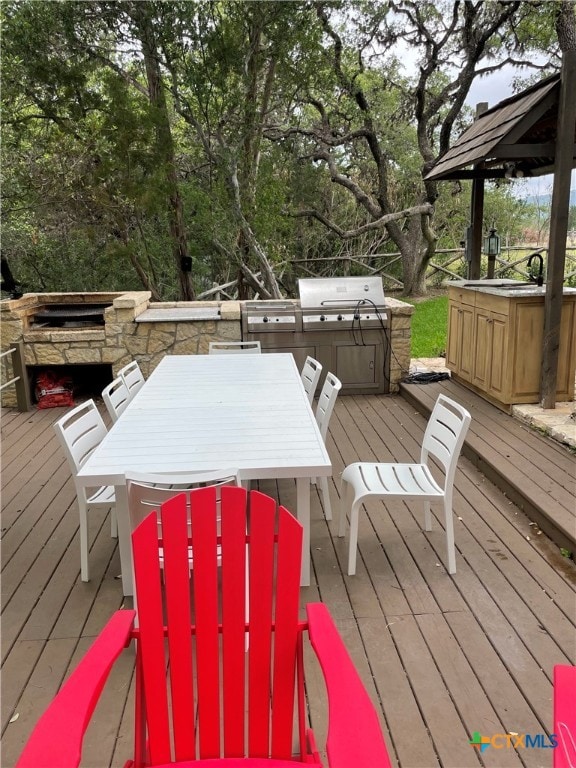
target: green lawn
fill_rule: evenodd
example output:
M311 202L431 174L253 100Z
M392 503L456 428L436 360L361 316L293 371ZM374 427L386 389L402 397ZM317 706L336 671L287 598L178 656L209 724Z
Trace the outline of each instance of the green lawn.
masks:
M415 310L412 316L412 334L411 357L416 358L430 358L445 355L446 345L448 314L448 296L442 296L416 302L409 300L405 300L414 306Z

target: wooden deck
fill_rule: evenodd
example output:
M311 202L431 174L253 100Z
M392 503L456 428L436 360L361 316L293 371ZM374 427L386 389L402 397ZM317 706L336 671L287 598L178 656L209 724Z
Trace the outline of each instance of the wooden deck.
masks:
M461 403L471 412L472 420L463 453L544 531L561 547L576 552L576 453L499 409L460 384L449 380L427 385L401 384L402 393L427 419L439 393L443 393Z
M336 523L325 523L318 492L312 492L312 586L302 590L302 603L321 600L329 606L378 709L393 762L403 768L498 766L552 766L551 749L487 749L482 755L468 743L475 731L487 737L497 733L550 734L552 725L552 667L558 663L576 663L576 567L528 517L465 456L457 474L455 495L457 574L448 576L444 566L444 537L438 509L433 532L422 532L419 511L400 503L371 502L360 520L357 576L344 576L348 541L335 538ZM13 766L36 720L73 666L114 610L123 606L116 542L110 538L109 519L96 513L91 520L91 583L79 581L78 521L73 483L51 425L64 411L57 409L24 414L2 411L2 733L2 768ZM410 401L400 396L351 396L339 398L332 418L329 445L336 479L344 465L356 460L406 460L417 456L426 420ZM86 738L83 766L121 766L131 753L133 654L128 650L115 666ZM319 672L311 665L308 694L313 725L321 742L326 718ZM290 509L295 503L295 482L261 483L261 490L276 496ZM510 467L526 460L526 451L521 440L509 444ZM573 495L550 470L546 494ZM558 464L557 446L533 463L552 467ZM484 439L493 446L506 435L494 423ZM333 508L337 511L338 483L331 484ZM432 397L432 388L420 397ZM478 409L472 418L482 421Z

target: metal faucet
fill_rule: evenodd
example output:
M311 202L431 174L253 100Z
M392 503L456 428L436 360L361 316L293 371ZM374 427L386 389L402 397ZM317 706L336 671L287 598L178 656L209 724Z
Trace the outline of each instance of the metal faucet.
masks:
M535 258L539 260L539 268L538 274L535 278L532 273L529 273L529 277L530 281L535 282L538 286L542 286L544 281L543 278L543 258L540 253L536 252L536 253L531 254L528 260L527 265L528 270L530 270L531 263Z

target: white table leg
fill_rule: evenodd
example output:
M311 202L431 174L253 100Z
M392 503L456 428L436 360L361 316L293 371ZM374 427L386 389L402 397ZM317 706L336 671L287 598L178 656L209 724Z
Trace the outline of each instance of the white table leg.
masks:
M301 477L296 479L297 489L297 517L303 527L303 546L301 576L301 586L310 586L310 477Z
M131 542L131 535L126 486L123 484L115 487L116 503L116 510L118 530L118 543L120 556L122 583L123 592L124 596L133 596L133 576Z

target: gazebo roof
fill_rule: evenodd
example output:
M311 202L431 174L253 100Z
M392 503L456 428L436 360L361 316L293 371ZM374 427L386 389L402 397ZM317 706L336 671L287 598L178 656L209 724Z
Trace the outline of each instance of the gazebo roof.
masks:
M535 85L483 112L455 143L437 162L425 178L431 180L475 178L492 178L534 176L553 172L556 144L558 104L560 89L560 75L555 75L544 79Z

